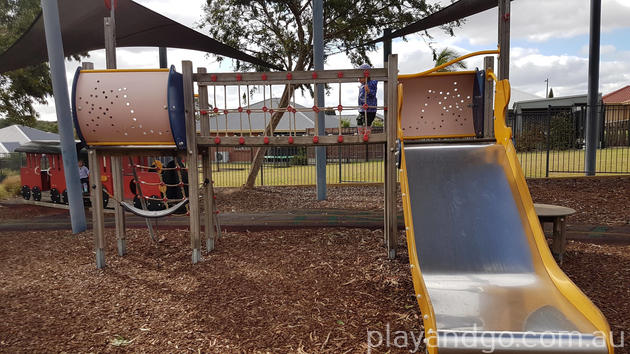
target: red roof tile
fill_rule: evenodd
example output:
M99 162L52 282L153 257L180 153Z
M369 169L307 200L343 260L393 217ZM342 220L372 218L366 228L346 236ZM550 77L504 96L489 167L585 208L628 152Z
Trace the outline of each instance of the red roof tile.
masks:
M629 102L630 100L630 85L626 86L603 96L602 99L605 104L624 103Z

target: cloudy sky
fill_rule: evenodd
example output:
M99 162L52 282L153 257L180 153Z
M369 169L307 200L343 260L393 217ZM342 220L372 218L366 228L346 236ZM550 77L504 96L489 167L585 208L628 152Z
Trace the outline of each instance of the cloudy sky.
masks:
M589 0L513 0L511 15L511 59L510 80L513 88L541 97L545 95L545 80L548 79L556 97L587 93L589 17ZM600 92L605 94L630 83L630 0L602 0L602 18L600 84ZM455 30L456 37L445 36L440 30L431 30L433 46L438 49L449 47L461 53L496 48L497 38L497 10L493 9L468 18L463 26ZM421 36L413 35L408 37L408 41L396 40L393 44L393 52L399 55L399 65L401 74L423 71L433 66L431 51ZM196 28L202 17L203 0L134 0L145 6L188 26ZM218 64L213 56L193 51L168 49L168 61L179 69L183 60L192 60L194 67L205 66L209 72L232 71L231 60ZM152 68L158 66L158 48L120 48L117 54L119 68ZM326 69L351 68L350 61L343 55L336 55L328 58ZM53 102L37 107L42 119L56 120ZM93 51L88 61L94 62L96 69L105 67L104 51ZM382 66L382 53L379 49L370 56L373 66ZM72 74L79 64L75 62L66 62L68 79L72 80ZM467 60L469 68L482 67L482 58ZM355 87L343 88L344 104L352 104L345 97L356 91ZM336 99L337 93L333 90L331 99ZM440 0L444 5L449 4L450 0Z

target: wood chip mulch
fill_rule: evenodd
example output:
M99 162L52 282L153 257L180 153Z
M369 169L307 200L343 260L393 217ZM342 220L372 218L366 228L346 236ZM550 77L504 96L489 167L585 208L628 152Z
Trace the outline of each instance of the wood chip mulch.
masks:
M576 209L576 213L568 218L569 224L612 225L623 225L630 224L630 176L609 177L600 177L558 178L527 180L534 202L561 205Z
M576 213L568 218L568 224L605 225L610 226L630 224L630 176L607 177L594 177L531 179L527 181L534 202L560 205L575 209ZM315 186L281 187L259 187L249 190L243 190L239 188L217 188L219 210L226 212L259 212L273 210L316 208L332 208L366 210L383 209L383 187L379 185L329 186L327 192L328 199L324 201L317 201ZM402 210L400 194L398 192L398 209Z
M202 263L192 266L190 262L189 241L185 230L160 231L166 236L166 242L156 245L149 241L146 230L129 230L128 253L125 257L117 257L113 232L107 229L107 269L95 270L92 234L71 235L64 231L47 232L0 233L0 352L115 352L119 351L166 352L365 352L367 348L367 330L420 333L423 328L411 281L405 244L401 235L398 258L386 261L381 232L362 229L306 229L256 232L234 232L219 240L215 251L205 255ZM630 246L595 245L571 241L563 268L605 314L617 336L630 328ZM626 334L626 347L617 349L616 353L624 353L630 345ZM380 347L378 352L393 351L397 348Z
M88 232L74 237L66 232L27 232L0 235L0 352L81 351L115 351L123 346L133 351L162 352L184 351L203 352L365 352L367 329L384 331L388 323L393 330L410 330L421 333L421 322L408 269L407 257L404 251L395 261L387 261L382 243L382 232L362 229L307 229L246 233L229 233L220 241L217 249L196 266L190 264L189 240L186 231L168 231L166 241L158 245L150 243L145 230L130 230L127 257L117 257L113 233L108 229L107 268L102 271L95 269L92 238Z

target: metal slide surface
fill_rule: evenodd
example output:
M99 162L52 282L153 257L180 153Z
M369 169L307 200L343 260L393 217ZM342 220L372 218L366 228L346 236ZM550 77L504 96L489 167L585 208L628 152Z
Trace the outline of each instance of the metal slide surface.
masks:
M432 322L436 331L430 346L429 353L476 353L491 349L496 353L609 353L606 340L593 335L605 326L592 319L600 312L554 264L549 264L550 251L541 249L541 242L535 234L542 235L537 221L532 221L529 192L524 198L522 175L511 167L506 146L499 144L472 144L466 145L404 145L401 180L411 264L420 268L413 278L427 329ZM424 309L420 298L427 295Z

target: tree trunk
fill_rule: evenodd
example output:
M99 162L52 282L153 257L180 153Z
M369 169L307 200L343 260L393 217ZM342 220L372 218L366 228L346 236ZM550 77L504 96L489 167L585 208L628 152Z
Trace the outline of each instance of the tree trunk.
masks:
M256 149L255 153L246 182L242 187L246 189L254 187L255 182L268 148L266 147L260 147ZM271 131L275 129L282 118L284 113L283 111L275 111L265 129L265 135L271 135ZM285 108L287 107L295 89L295 86L286 85L285 87L279 103L279 108Z

